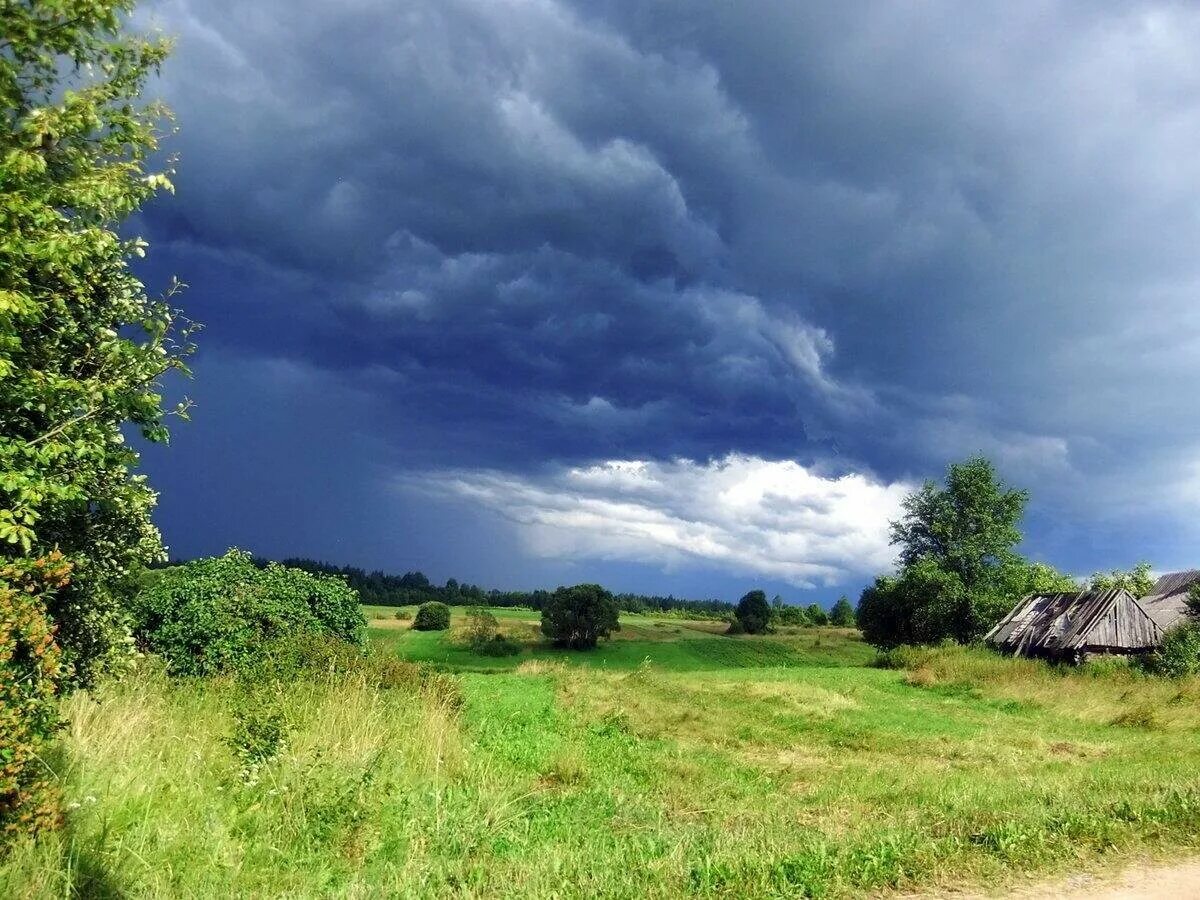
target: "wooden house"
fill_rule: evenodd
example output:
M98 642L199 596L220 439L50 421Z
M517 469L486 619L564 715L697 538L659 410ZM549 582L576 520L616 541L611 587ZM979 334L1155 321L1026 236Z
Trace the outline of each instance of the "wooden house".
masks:
M1200 582L1200 570L1190 570L1181 572L1169 573L1159 578L1151 589L1150 593L1139 602L1155 622L1164 632L1183 622L1190 614L1187 604L1188 593L1192 586Z
M1036 593L1023 598L1009 614L986 635L985 640L999 649L1017 654L1080 661L1090 654L1129 654L1150 651L1161 643L1163 631L1138 600L1126 591L1118 589L1059 593Z

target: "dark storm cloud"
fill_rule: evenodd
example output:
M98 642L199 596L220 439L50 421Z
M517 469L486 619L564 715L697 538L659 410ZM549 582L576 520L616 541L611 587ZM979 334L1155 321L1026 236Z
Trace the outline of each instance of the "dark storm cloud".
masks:
M179 196L148 211L157 272L178 271L194 286L188 307L210 325L205 345L230 357L302 368L309 390L362 397L362 429L379 459L401 466L526 470L606 458L717 458L731 452L801 460L830 472L873 470L898 479L981 449L1067 515L1143 514L1176 515L1200 498L1193 386L1200 367L1196 206L1200 196L1200 13L1186 4L979 3L701 4L602 2L265 2L160 0L142 15L180 38L161 88L181 118Z

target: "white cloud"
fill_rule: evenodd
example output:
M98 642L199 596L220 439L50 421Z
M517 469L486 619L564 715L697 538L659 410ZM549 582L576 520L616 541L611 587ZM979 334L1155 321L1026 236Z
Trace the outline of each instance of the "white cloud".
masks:
M901 499L912 487L904 482L885 484L859 473L828 477L794 462L734 454L708 464L683 459L661 462L630 460L605 462L535 477L492 471L464 471L404 477L402 486L458 496L495 511L513 522L531 554L548 558L584 557L648 562L670 568L697 564L782 579L801 587L836 584L890 567L895 556L888 543L888 522L898 516Z

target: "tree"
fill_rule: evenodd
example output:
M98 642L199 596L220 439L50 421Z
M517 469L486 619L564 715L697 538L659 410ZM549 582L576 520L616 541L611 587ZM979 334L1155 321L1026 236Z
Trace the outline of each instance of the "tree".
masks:
M933 560L942 571L956 575L966 591L973 592L986 582L997 567L1013 557L1013 548L1022 538L1017 527L1028 500L1027 492L1007 488L999 479L992 464L983 457L975 457L949 467L944 489L929 481L903 501L904 517L891 525L891 543L900 546L900 564L904 569L924 560Z
M447 605L438 601L430 601L422 604L418 607L411 627L415 630L428 631L447 630L450 625L450 610Z
M556 646L579 650L594 648L600 638L607 638L620 628L618 620L619 612L617 603L612 594L598 584L582 584L571 587L560 587L548 597L541 611L541 630Z
M1026 562L1013 549L1022 537L1017 527L1028 499L1026 492L1005 487L988 460L978 457L950 466L944 488L930 482L903 500L904 518L892 524L892 542L901 546L898 575L880 577L860 597L857 619L866 639L877 646L888 647L904 643L934 643L949 639L965 643L978 639L1010 609L1019 596L1032 591L1074 589L1074 582L1044 564Z
M830 611L829 618L830 623L839 627L852 627L855 623L855 618L854 609L847 597L842 595Z
M160 379L171 370L185 372L192 327L172 305L175 288L154 299L130 270L130 261L145 254L146 242L121 230L122 222L160 190L171 190L171 161L162 170L152 167L169 113L162 105L138 103L144 84L168 55L170 42L124 33L123 22L134 0L63 0L53 3L11 2L0 5L0 82L4 123L0 136L0 386L0 548L0 565L45 557L58 548L71 568L70 582L50 595L48 609L62 653L63 673L85 684L129 646L121 594L127 572L162 557L162 544L150 516L156 497L142 476L131 475L139 455L124 442L123 425L135 426L149 441L167 441ZM186 400L174 412L186 415Z
M734 616L742 632L749 634L761 634L767 631L770 621L772 610L766 599L765 593L761 590L752 590L743 596L735 608Z
M1155 581L1151 573L1151 564L1144 561L1138 563L1130 570L1115 569L1107 573L1095 573L1091 578L1089 584L1090 589L1099 590L1124 589L1136 598L1141 598L1146 596L1150 593Z
M824 608L816 603L812 603L806 609L806 614L808 619L811 624L821 626L827 625L829 621L828 615Z

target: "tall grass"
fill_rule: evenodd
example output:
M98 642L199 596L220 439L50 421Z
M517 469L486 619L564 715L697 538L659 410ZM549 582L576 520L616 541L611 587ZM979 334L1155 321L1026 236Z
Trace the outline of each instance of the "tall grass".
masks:
M1161 682L1127 671L1071 671L954 647L908 654L895 671L860 665L861 645L840 642L843 666L830 665L811 635L797 637L786 666L758 642L700 637L637 644L638 662L609 670L567 656L523 656L509 672L429 676L405 669L388 681L369 670L248 687L234 680L172 681L152 671L66 702L71 725L55 765L72 803L67 829L35 845L21 845L0 868L0 897L497 897L850 896L923 887L1002 882L1021 872L1096 865L1148 849L1195 847L1200 816L1200 753L1195 682Z

